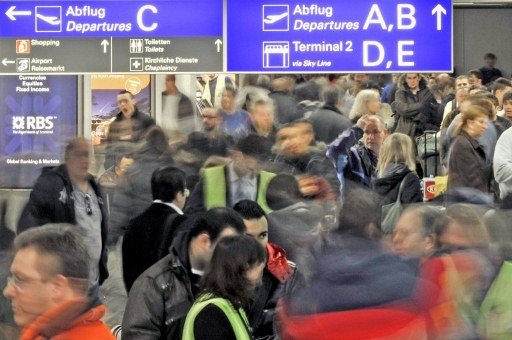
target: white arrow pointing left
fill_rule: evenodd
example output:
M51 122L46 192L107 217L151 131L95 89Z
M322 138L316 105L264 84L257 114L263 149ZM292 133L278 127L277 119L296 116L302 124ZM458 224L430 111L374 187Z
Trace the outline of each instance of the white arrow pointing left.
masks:
M13 64L16 62L13 60L9 60L6 58L5 57L2 61L2 63L5 67L6 66L9 64Z
M30 15L33 13L30 11L15 11L16 7L16 6L11 6L5 13L8 18L13 21L17 20L16 19L15 15L21 16L25 16Z
M436 14L437 16L437 31L442 30L442 15L446 15L447 13L445 8L440 4L438 4L432 11L432 15Z

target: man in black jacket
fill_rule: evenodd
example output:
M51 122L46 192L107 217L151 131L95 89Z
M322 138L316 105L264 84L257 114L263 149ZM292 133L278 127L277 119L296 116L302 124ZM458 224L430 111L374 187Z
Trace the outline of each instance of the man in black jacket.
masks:
M153 265L138 277L130 291L122 325L122 338L126 340L181 339L181 334L186 316L198 292L199 280L207 268L218 240L224 237L245 232L245 226L242 219L236 212L229 208L213 208L201 216L194 224L190 231L185 231L176 236L168 255Z
M104 168L107 169L114 165L115 165L115 153L117 152L117 148L127 143L134 143L139 141L143 138L144 134L149 127L155 124L154 120L146 114L140 112L136 105L136 100L133 95L133 94L128 91L124 90L117 95L117 101L120 111L116 116L115 120L110 125L108 134Z
M30 228L40 226L49 223L69 223L81 228L85 232L87 249L91 255L91 292L95 291L98 287L108 276L107 265L107 251L106 247L107 229L106 212L100 190L93 177L88 172L90 157L88 140L81 138L76 138L67 145L65 151L65 163L55 168L46 168L38 179L31 193L29 201L23 211L16 230L18 234Z
M151 180L151 188L154 201L150 207L140 215L131 221L124 236L122 248L123 260L123 279L128 292L138 276L153 264L168 254L168 250L176 233L178 227L186 218L183 214L182 210L185 204L188 193L186 186L186 174L181 170L174 167L167 167L154 171Z

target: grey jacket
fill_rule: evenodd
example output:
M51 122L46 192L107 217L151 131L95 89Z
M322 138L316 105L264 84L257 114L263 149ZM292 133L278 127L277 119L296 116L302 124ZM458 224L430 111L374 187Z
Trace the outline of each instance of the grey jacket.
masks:
M511 147L512 143L512 127L503 132L498 140L495 149L493 162L494 176L495 180L499 183L500 193L500 197L503 198L512 192L512 151Z

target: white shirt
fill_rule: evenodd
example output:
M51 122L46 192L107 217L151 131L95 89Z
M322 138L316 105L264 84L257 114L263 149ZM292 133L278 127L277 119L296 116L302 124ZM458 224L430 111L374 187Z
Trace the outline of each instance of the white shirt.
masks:
M184 215L183 211L176 205L174 203L170 202L164 202L161 200L157 199L153 201L153 203L157 203L164 204L172 208L180 215Z
M230 186L231 192L231 196L233 204L236 204L239 200L244 199L256 200L257 192L257 177L248 175L241 177L239 177L234 170L233 161L228 166ZM243 197L237 197L237 191L240 181L244 189L243 192Z

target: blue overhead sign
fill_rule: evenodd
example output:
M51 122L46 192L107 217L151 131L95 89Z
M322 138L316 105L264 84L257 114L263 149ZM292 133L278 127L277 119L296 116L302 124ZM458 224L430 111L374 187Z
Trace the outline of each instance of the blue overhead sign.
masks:
M227 0L227 72L264 72L268 73L319 72L400 72L408 71L429 72L453 71L452 33L452 4L450 0L412 0L306 1L256 0L252 1Z
M0 38L27 37L35 38L40 37L71 37L75 38L90 37L222 37L222 0L176 1L163 0L143 1L119 1L105 0L103 1L0 1Z

